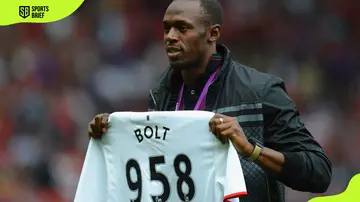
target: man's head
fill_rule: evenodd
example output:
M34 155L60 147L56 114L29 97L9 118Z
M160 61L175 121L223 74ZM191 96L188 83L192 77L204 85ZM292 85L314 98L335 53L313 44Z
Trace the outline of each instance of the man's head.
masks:
M222 24L222 9L217 0L174 0L169 6L166 11L163 19L164 31L164 41L166 50L171 66L176 69L193 68L199 66L206 56L214 52L216 46L216 42L220 36L220 31Z

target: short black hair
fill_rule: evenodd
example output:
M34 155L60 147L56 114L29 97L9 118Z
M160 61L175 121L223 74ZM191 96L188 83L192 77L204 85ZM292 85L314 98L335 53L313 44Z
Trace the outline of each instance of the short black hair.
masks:
M199 1L200 3L200 5L203 11L204 22L208 25L211 25L218 24L222 26L223 24L223 10L221 4L217 1L219 0L187 0L190 1ZM175 1L177 0L172 0Z
M217 1L219 0L198 0L200 1L200 5L204 12L205 16L204 15L206 22L207 20L210 25L218 24L222 26L223 22L223 10L221 4Z

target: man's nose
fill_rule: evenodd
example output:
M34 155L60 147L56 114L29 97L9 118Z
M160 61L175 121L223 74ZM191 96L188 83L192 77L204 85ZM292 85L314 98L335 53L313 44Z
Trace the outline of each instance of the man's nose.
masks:
M168 33L167 32L165 39L167 39L165 40L169 42L172 41L178 41L179 39L178 40L179 36L178 32L175 28L171 28Z

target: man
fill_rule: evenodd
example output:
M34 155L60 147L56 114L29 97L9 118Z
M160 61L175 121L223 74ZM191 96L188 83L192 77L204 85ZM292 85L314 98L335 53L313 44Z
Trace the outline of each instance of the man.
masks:
M230 139L238 151L243 168L248 194L242 201L263 202L284 201L284 185L296 190L317 193L326 192L331 180L331 164L320 146L305 127L294 104L287 94L282 80L275 76L259 72L254 69L242 65L232 60L229 51L225 46L215 44L220 37L222 22L222 8L216 0L175 0L169 6L165 13L163 21L164 29L164 43L168 55L170 66L164 73L157 86L150 91L149 110L165 111L184 110L204 110L218 113L209 121L209 129L222 141ZM96 116L89 126L89 136L99 138L108 129L107 120L108 114L101 114Z

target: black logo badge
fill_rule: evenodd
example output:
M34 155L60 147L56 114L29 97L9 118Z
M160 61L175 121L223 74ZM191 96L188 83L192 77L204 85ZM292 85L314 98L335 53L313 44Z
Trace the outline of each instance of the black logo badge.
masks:
M30 6L19 6L19 16L25 19L26 18L30 16Z

